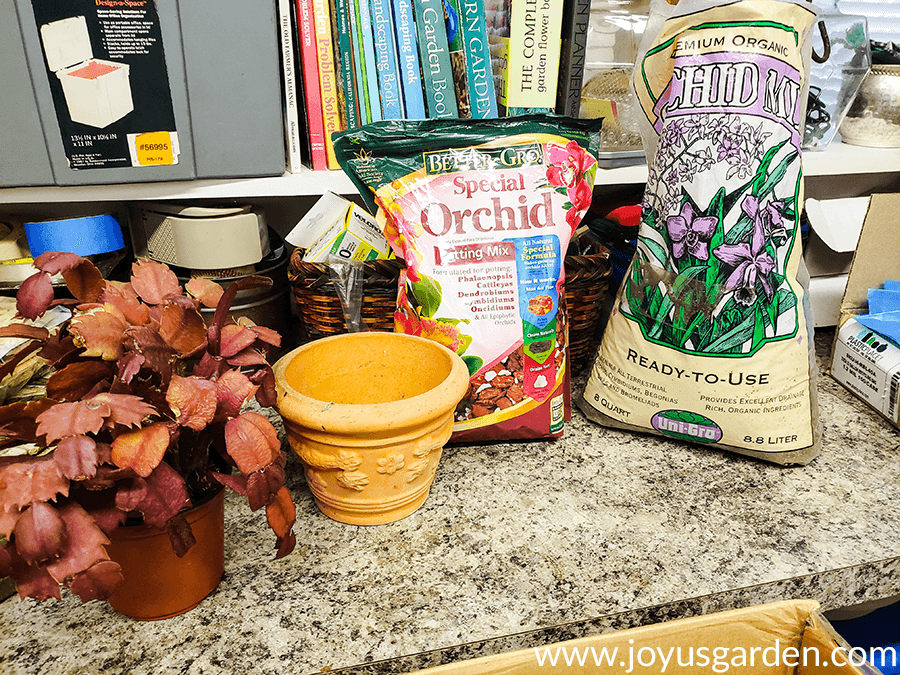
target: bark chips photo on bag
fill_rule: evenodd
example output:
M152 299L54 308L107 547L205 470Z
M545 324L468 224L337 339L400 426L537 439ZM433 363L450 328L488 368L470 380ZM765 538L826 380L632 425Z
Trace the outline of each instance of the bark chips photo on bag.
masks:
M399 282L394 331L435 339L460 355L470 370L470 388L456 411L453 442L558 437L571 410L563 288L563 263L570 237L590 205L597 161L591 150L599 141L599 123L538 114L500 120L440 120L380 122L335 135L336 158L376 213L395 254L407 263Z
M785 0L683 0L675 8L656 0L632 79L644 124L644 144L649 167L637 251L620 288L579 408L598 423L714 446L784 464L807 463L818 453L819 435L814 377L815 367L805 291L797 279L801 256L799 225L803 187L800 152L808 81L811 33L817 10L810 3Z

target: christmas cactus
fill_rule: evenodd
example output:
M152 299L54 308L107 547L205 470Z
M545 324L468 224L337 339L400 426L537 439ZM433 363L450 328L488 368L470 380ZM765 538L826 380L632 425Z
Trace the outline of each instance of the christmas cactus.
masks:
M44 398L0 406L0 545L0 575L15 579L20 597L60 598L63 585L83 600L108 599L122 578L119 566L106 555L107 534L134 516L168 531L175 553L183 556L195 541L183 511L214 493L223 483L246 497L252 510L265 509L268 523L276 535L276 558L293 551L295 508L284 482L285 457L275 429L265 416L246 408L253 396L263 408L275 403L274 377L266 358L269 348L281 346L279 333L248 321L234 321L228 313L238 290L272 282L264 277L245 277L224 288L207 278L193 278L182 288L176 275L163 264L143 259L133 264L130 283L104 280L91 262L73 254L48 252L34 260L39 272L25 281L17 293L17 312L32 321L59 304L72 308L71 316L51 331L24 321L0 328L0 337L21 337L31 341L0 369L0 379L13 370L19 361L35 351L53 367ZM55 300L50 276L61 274L74 300ZM200 307L216 308L209 326L204 322Z

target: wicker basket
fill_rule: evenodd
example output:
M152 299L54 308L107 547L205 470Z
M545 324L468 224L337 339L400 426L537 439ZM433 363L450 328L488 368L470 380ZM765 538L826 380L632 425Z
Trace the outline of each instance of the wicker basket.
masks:
M591 360L599 342L598 326L603 312L603 298L608 286L610 272L609 251L587 235L574 241L565 260L566 280L565 288L566 308L569 321L569 336L570 356L573 372L577 372ZM347 332L339 298L331 280L327 264L301 261L303 250L295 250L291 258L288 275L294 301L301 320L301 338L303 342L340 333ZM375 260L364 263L365 275L361 312L363 321L370 330L393 331L399 272L405 264L398 260Z

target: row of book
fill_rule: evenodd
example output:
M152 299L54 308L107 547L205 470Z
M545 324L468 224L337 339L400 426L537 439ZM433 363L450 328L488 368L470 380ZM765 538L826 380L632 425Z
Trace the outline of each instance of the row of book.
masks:
M338 169L331 145L332 132L387 119L466 118L490 118L536 111L553 111L577 117L584 65L585 40L590 12L590 0L278 0L285 102L286 152L290 172L299 172L304 165L316 170Z

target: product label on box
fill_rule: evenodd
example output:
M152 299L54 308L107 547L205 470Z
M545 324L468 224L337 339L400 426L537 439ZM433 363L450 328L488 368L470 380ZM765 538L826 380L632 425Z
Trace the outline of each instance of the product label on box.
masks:
M308 250L303 259L308 262L322 262L334 259L357 262L391 257L387 241L375 220L356 205L352 205L343 221L333 224Z
M878 334L868 329L853 318L842 325L835 345L831 372L833 377L890 420L897 426L900 421L898 411L900 400L900 350L892 343Z
M156 3L152 0L31 0L41 44L48 82L68 164L72 170L169 165L177 164L179 151L172 100Z

